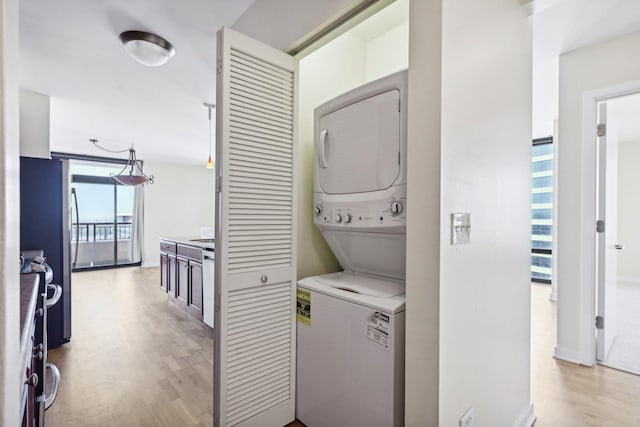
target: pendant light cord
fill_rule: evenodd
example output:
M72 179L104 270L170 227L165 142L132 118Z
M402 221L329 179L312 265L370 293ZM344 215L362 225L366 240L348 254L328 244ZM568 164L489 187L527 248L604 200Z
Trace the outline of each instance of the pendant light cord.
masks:
M122 150L111 150L103 147L98 144L98 140L96 139L90 139L90 143L91 142L98 148L104 151L112 153L122 153L130 151L133 147L132 145L130 148L129 148Z

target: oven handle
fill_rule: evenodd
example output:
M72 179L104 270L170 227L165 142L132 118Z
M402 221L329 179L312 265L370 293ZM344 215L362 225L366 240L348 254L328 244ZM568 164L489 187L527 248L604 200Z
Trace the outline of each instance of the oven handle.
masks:
M45 397L45 410L49 408L54 402L57 397L60 379L60 372L57 366L54 364L47 363L45 370L51 370L52 376L52 383L51 394Z
M47 286L47 290L53 290L54 292L53 296L51 298L47 298L46 306L48 308L52 307L57 304L60 299L62 295L63 290L61 286L57 284L48 284Z

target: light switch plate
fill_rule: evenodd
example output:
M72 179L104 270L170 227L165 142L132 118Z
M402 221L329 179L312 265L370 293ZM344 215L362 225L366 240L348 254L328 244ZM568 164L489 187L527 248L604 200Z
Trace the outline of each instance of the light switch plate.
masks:
M451 213L451 244L454 245L466 244L470 243L470 234L471 228L470 217L470 213Z

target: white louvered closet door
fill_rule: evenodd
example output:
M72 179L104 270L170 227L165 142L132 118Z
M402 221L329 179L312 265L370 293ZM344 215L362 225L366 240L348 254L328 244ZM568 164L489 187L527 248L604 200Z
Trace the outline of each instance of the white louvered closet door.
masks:
M216 239L214 417L216 426L241 426L280 427L295 419L295 354L296 226L294 170L296 128L296 62L292 57L225 27L218 32L216 174L217 228Z

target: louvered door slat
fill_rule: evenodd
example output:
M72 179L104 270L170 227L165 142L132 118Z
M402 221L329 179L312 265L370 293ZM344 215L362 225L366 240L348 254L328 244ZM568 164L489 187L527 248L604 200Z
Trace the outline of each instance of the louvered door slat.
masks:
M284 158L289 158L286 154L291 155L291 151L287 144L287 140L283 138L278 138L271 135L262 134L261 132L254 132L249 129L234 127L233 124L229 126L234 132L231 138L234 142L238 144L238 149L251 148L261 148L265 150L271 150L271 153L265 152L274 155L278 155Z
M286 107L283 107L283 100L272 98L268 96L262 95L250 89L241 86L237 86L230 90L230 98L235 101L242 102L244 101L258 105L266 111L273 111L277 113L282 113L284 114L291 113L291 110Z
M244 111L248 110L259 111L263 114L267 114L274 117L274 120L280 121L290 121L291 115L291 111L287 110L283 110L277 106L262 103L260 100L241 97L233 97L229 99L229 101L231 107L238 109L238 111Z
M252 105L247 103L238 103L233 100L230 101L232 105L238 113L242 113L252 115L258 118L265 119L269 120L274 123L279 123L289 125L291 121L291 114L279 114L273 111L266 113L262 108L256 108Z
M239 156L231 156L230 160L230 164L234 169L249 172L258 170L262 173L268 173L269 175L284 176L291 177L291 167L279 166L275 162L271 162L249 158L243 158Z
M232 64L231 69L237 79L241 79L252 83L267 91L279 93L289 96L293 96L293 92L291 91L291 87L287 84L278 84L279 80L272 77L254 68L236 66Z
M250 111L246 112L243 110L238 109L235 117L239 119L244 119L251 122L255 123L285 132L292 132L292 128L291 123L284 120L280 121L276 119L275 121L272 115L264 114L264 117L255 113L254 111Z
M256 141L261 145L268 145L263 148L254 143L249 136L236 134L232 139L234 146L230 151L230 154L237 154L242 155L243 152L253 153L256 155L272 156L267 158L277 159L279 161L287 161L291 159L291 154L285 145L284 147L280 147L276 144L265 144L267 141Z
M295 339L296 203L295 198L296 64L292 58L234 31L225 28L218 33L217 142L217 177L216 290L215 401L214 418L216 426L278 427L287 424L294 419L295 374Z
M238 67L232 67L232 71L235 71L234 76L231 81L235 85L250 89L255 93L264 94L276 98L289 98L293 96L291 88L283 86L277 87L271 86L274 80L265 79L261 80L254 77L248 77L251 73L250 71L246 71Z
M255 74L267 76L274 81L274 84L288 87L292 87L294 76L278 66L275 66L265 62L254 56L238 49L232 49L233 55L233 61L229 66L241 66L245 69L254 72Z

